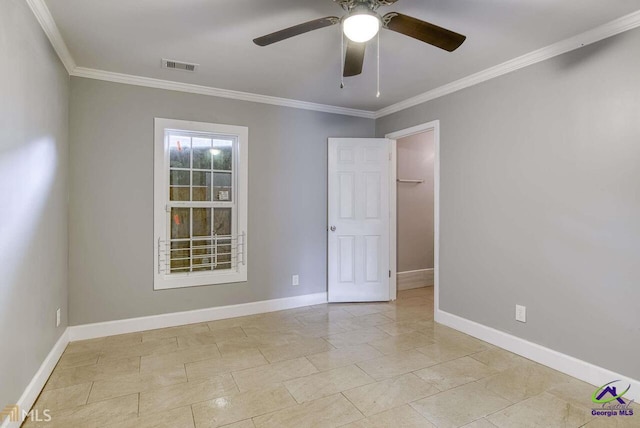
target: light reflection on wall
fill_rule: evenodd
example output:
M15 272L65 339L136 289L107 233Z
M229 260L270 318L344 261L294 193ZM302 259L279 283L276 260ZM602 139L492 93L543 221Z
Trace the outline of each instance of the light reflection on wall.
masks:
M39 221L45 213L42 212L48 198L48 194L54 178L57 161L55 139L47 137L25 145L0 151L0 296L0 304L7 303L7 294L12 286L19 268L25 263L24 259L26 251L33 241L37 239L35 235Z

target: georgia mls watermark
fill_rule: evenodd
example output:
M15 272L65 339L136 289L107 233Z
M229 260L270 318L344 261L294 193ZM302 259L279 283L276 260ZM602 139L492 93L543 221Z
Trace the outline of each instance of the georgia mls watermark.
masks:
M28 419L32 422L49 422L52 420L49 409L40 410L38 409L33 409L29 411L23 410L22 411L18 405L7 405L0 413L0 425L8 419L11 422L21 422Z
M624 396L630 389L631 385L629 385L620 394L617 390L622 390L624 386L619 379L608 383L598 388L592 395L592 403L602 406L592 409L592 415L595 416L617 417L632 416L634 415L634 411L631 407L635 400L629 400L625 401Z

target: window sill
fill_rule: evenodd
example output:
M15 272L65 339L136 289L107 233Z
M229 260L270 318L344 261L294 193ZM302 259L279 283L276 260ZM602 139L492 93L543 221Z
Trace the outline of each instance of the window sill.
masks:
M234 283L247 281L247 273L245 268L240 271L224 272L218 272L213 274L206 272L200 272L184 274L175 274L171 275L157 274L154 279L154 290L159 290L194 287L203 286Z

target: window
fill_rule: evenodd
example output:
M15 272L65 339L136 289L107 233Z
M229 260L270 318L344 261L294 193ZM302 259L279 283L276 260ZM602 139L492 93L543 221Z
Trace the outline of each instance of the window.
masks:
M155 265L154 290L247 281L247 191L248 129L244 127L155 118L154 229Z

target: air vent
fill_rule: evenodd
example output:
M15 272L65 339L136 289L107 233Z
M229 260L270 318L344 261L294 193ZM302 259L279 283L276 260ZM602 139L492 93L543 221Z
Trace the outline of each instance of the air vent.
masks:
M176 61L174 60L162 59L162 66L163 68L179 70L191 72L195 72L198 68L198 64L188 63Z

